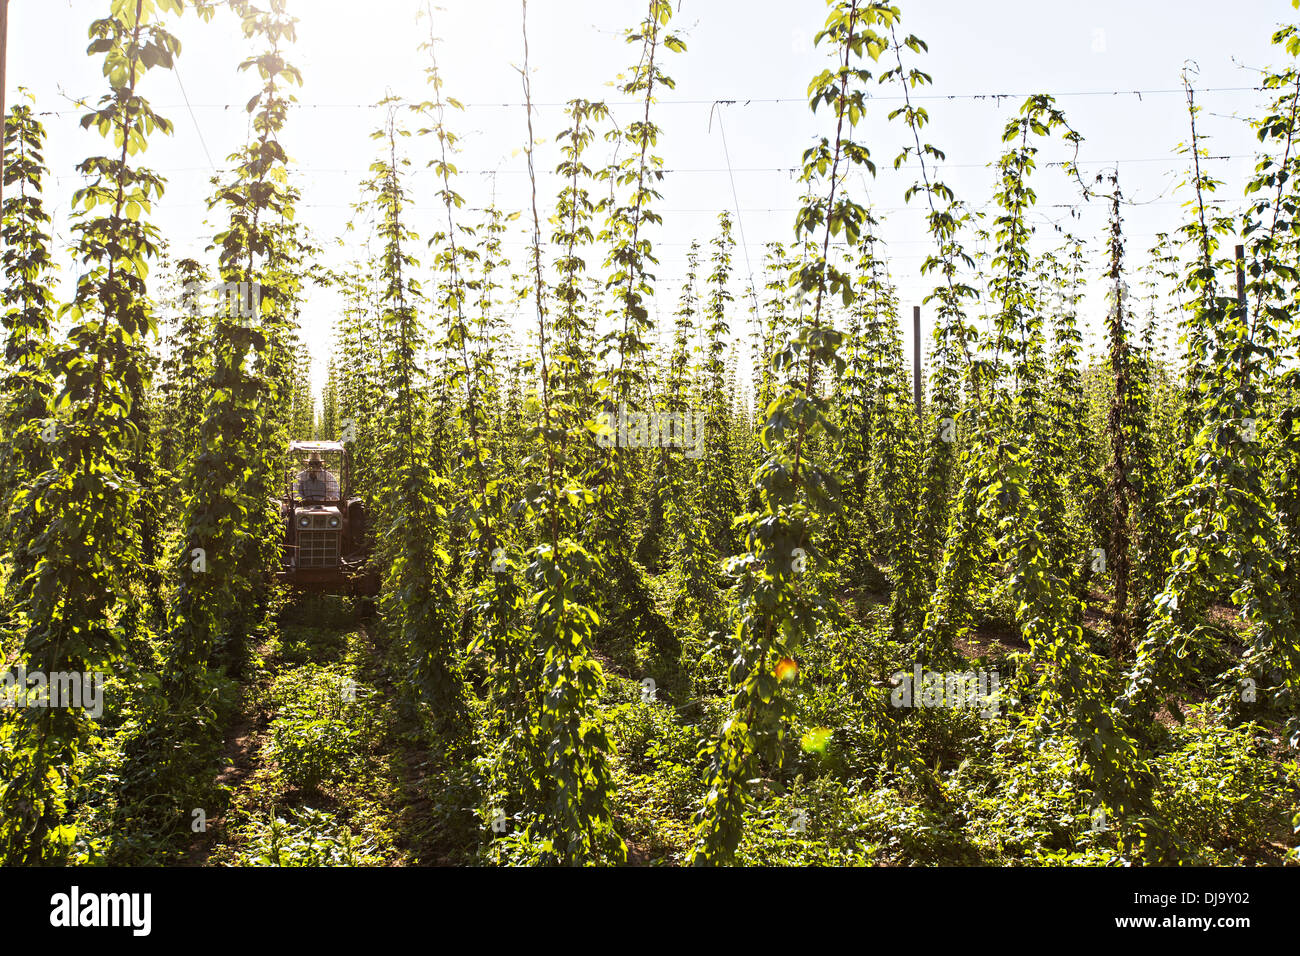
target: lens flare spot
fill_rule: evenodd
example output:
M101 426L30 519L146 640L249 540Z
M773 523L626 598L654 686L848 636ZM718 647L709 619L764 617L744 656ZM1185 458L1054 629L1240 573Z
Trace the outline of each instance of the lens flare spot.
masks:
M825 754L831 739L833 731L828 728L812 728L801 737L801 746L804 751L810 753Z

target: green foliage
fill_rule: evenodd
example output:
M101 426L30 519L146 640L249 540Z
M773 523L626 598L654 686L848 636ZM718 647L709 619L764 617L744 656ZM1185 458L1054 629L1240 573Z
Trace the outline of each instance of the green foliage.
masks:
M424 334L416 307L420 286L406 271L417 263L404 249L411 236L401 217L404 199L396 150L397 131L392 112L384 135L388 142L388 159L373 165L375 200L384 218L379 232L384 244L379 337L381 385L377 414L386 426L377 454L381 479L376 490L381 561L384 572L381 604L386 625L407 651L410 686L433 707L436 722L454 739L463 735L464 694L458 661L451 655L453 608L447 573L448 556L441 546L438 525L447 515L443 501L447 479L429 470L429 440L418 418L424 373L421 363Z
M368 839L354 833L351 827L340 823L332 813L308 808L257 820L252 831L252 836L239 861L242 865L292 867L357 866L375 865L379 862Z
M6 281L3 299L6 373L0 385L0 405L4 410L4 437L0 445L0 514L7 520L9 503L16 488L48 467L47 446L40 434L50 416L54 384L46 364L52 350L53 295L48 285L54 268L49 249L49 216L45 211L41 195L47 171L43 159L44 128L27 104L17 103L5 118L4 141L5 184L8 192L3 219L3 268ZM13 528L4 536L10 541L21 540L23 529ZM14 571L20 581L22 570Z
M286 0L195 0L200 17L232 12L249 47L248 137L213 178L216 234L206 256L174 258L150 218L165 184L137 156L168 124L140 93L180 50L159 17L182 12L178 0L113 0L89 33L109 88L81 123L110 141L109 155L82 161L71 234L77 270L71 301L58 303L42 122L24 101L6 116L0 459L0 663L33 671L108 673L105 709L0 706L0 859L10 864L204 862L272 866L483 862L504 865L1229 865L1294 862L1300 728L1300 339L1291 313L1300 277L1297 27L1275 31L1280 66L1263 71L1258 159L1239 212L1219 199L1191 82L1187 224L1159 234L1144 261L1124 238L1128 204L1113 170L1085 184L1076 163L1082 140L1051 95L1031 94L1004 124L988 201L960 200L941 177L949 157L930 141L925 41L902 30L899 7L875 0L831 0L817 42L827 57L806 91L821 128L802 155L793 235L772 243L738 313L736 263L750 269L739 210L719 214L714 238L690 242L674 309L657 275L667 168L655 103L675 87L666 61L685 52L669 0L650 0L625 36L634 62L614 83L618 103L571 98L552 144L536 135L525 1L522 5L522 156L531 189L529 209L506 209L465 178L429 2L425 102L389 97L337 266L303 227L283 137L301 75L285 58L297 32ZM278 508L287 440L342 440L364 505L369 567L350 598L294 596L272 581L287 532ZM923 390L915 399L903 346L904 282L883 215L859 191L876 169L866 112L883 88L903 144L892 157L930 233L921 269L932 328ZM1105 247L1077 231L1041 229L1040 177L1054 168L1108 209ZM339 303L317 412L311 351L298 328L316 290ZM1086 349L1093 288L1107 293L1100 355ZM554 147L558 193L543 203L534 164Z
M1287 785L1278 769L1267 760L1264 750L1270 742L1257 725L1245 723L1235 727L1216 726L1208 720L1193 718L1173 732L1168 751L1152 761L1161 781L1156 798L1157 807L1186 846L1190 857L1211 865L1239 865L1276 834L1288 828L1287 812L1297 798L1294 781Z
M336 671L304 666L291 672L272 687L272 698L279 703L278 715L269 727L270 745L268 757L276 762L285 781L292 786L313 791L322 783L349 773L349 758L364 731L364 709L355 702L364 698L367 689Z
M152 68L170 68L180 44L154 16L156 5L115 0L109 15L91 24L88 54L102 54L110 89L80 122L110 141L114 154L86 159L78 167L88 183L74 194L76 253L82 264L73 301L59 310L68 327L66 343L55 349L48 366L61 385L55 402L61 414L49 447L49 465L20 489L12 504L25 537L15 548L15 564L25 572L11 594L15 630L22 635L22 660L31 671L87 674L109 667L127 641L116 595L139 552L131 513L138 489L126 465L138 432L131 413L143 373L138 343L154 329L146 289L147 260L156 254L157 229L144 218L164 189L161 177L128 161L146 147L150 134L170 132L171 123L156 113L139 91L139 83ZM0 729L4 745L0 792L0 858L10 863L58 862L66 856L76 833L66 821L69 790L77 784L77 755L92 733L90 718L79 709L43 707L6 713ZM169 0L156 6L179 13L181 3Z
M838 294L847 306L854 297L848 278L827 259L831 236L842 233L851 246L858 242L866 210L836 190L842 178L841 163L874 171L867 148L843 137L845 119L852 129L863 116L867 70L850 66L854 56L878 59L882 41L872 26L889 26L898 13L895 7L851 1L835 4L818 41L828 40L838 69L824 71L810 85L810 107L825 103L835 110L836 134L805 150L802 179L807 183L825 182L826 199L809 197L795 219L796 236L824 229L820 254L796 270L790 284L815 297L811 319L773 359L773 367L782 371L802 365L798 379L785 382L768 408L760 439L766 458L753 476L760 502L758 510L745 515L747 552L728 563L738 582L734 657L730 669L733 713L706 747L708 791L699 814L697 835L690 859L697 864L730 863L741 839L748 784L761 758L778 764L790 706L779 688L802 645L830 612L818 591L799 581L800 575L815 576L818 557L811 527L817 516L835 506L839 483L833 471L810 458L817 432L834 430L825 401L813 388L819 368L838 376L844 365L837 352L842 334L822 324L823 299Z
M542 816L537 836L542 861L569 864L585 864L626 859L626 846L612 825L612 780L607 756L610 746L605 729L595 717L594 706L604 687L603 668L591 655L597 612L584 602L582 586L601 572L601 564L576 538L583 507L593 503L591 494L577 482L566 449L584 439L587 423L566 425L564 403L574 396L563 384L553 405L545 286L542 278L541 223L537 212L530 118L529 161L534 200L532 233L533 297L538 330L540 373L540 418L529 434L541 449L542 476L524 491L523 514L535 530L537 544L527 555L526 573L540 673L539 695L529 718L530 783ZM527 37L525 24L524 94L531 113L531 89L527 65ZM573 309L572 288L561 300L565 309ZM570 253L577 236L567 234ZM573 325L560 334L574 335Z

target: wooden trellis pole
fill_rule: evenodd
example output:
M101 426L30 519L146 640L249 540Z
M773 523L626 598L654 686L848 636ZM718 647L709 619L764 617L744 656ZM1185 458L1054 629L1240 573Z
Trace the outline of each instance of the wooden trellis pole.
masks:
M6 115L5 91L6 85L7 21L9 0L0 0L0 119ZM0 177L0 208L3 203L3 177Z

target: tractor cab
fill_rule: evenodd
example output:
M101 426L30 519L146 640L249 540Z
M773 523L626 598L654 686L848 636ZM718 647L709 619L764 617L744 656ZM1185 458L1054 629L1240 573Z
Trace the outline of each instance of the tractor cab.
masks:
M279 577L296 587L313 590L366 592L372 580L365 567L369 555L364 501L352 495L350 457L345 443L332 441L291 441L284 462L284 491L279 503L284 527L283 563Z

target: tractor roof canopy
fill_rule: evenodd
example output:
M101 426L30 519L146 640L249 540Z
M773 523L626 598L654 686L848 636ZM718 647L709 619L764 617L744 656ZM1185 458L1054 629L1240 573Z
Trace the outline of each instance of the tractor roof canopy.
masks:
M335 452L341 453L345 451L345 446L343 442L333 441L291 441L289 447L289 453L300 452L312 453Z

